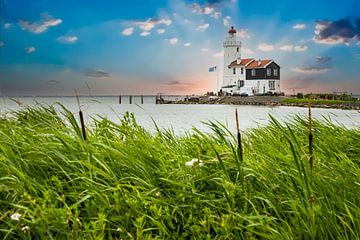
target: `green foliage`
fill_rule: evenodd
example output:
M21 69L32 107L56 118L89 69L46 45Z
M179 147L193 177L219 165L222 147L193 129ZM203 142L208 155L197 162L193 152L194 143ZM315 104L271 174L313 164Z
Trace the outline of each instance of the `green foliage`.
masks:
M327 121L313 121L315 168L310 172L308 161L307 120L298 116L283 126L273 118L268 126L249 131L243 137L244 161L239 160L236 139L227 128L216 122L207 123L215 134L205 134L197 130L179 138L170 131L159 131L155 134L151 134L137 124L132 114L126 114L119 125L104 118L93 121L92 127L87 128L88 141L83 140L76 116L64 108L61 116L53 107L31 108L15 113L10 117L0 119L0 236L4 239L225 239L360 239L360 233L360 158L360 128L350 130Z
M302 93L297 93L296 97L299 99L303 99L304 98L304 94Z
M341 100L324 100L318 99L300 98L285 98L281 100L283 101L281 102L286 103L303 104L301 103L305 104L309 103L309 102L313 104L327 105L340 104L344 104L349 103L349 101Z
M353 97L351 94L345 93L338 94L334 93L322 93L318 94L311 93L307 94L304 97L308 99L323 100L334 100L351 101L357 101L357 98Z

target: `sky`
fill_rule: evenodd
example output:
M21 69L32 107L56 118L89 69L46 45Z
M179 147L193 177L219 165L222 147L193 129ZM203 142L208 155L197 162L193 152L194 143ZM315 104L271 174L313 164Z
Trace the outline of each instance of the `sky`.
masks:
M262 0L253 1L245 0L133 0L129 1L107 0L102 1L88 0L0 0L0 89L2 95L43 95L47 96L73 95L75 88L80 94L103 95L136 94L200 94L216 90L217 74L221 83L223 58L222 45L230 26L234 26L242 43L242 58L273 59L281 68L281 90L287 93L308 92L345 92L360 94L360 0L335 1L331 0L276 1ZM208 72L209 67L219 66L217 73Z

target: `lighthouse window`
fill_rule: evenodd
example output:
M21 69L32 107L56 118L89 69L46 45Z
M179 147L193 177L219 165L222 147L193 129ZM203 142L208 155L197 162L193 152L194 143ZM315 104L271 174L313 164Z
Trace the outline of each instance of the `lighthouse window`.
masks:
M233 68L233 73L235 76L236 72L236 68Z
M239 52L239 47L237 47L237 52Z

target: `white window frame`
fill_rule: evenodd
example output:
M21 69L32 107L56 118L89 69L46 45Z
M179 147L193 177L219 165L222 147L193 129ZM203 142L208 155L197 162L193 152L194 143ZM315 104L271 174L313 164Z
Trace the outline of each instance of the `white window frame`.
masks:
M269 90L275 90L275 81L269 81Z
M278 69L275 69L273 70L274 76L278 76Z
M269 68L266 69L267 76L271 76L271 69Z
M256 69L251 69L251 76L256 76Z
M244 86L245 85L245 81L243 80L238 80L238 87L240 88Z

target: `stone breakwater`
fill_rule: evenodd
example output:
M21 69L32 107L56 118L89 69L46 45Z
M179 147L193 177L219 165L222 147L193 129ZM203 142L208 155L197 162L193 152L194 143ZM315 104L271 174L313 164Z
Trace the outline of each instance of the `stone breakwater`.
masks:
M270 106L285 106L304 107L308 107L308 102L286 102L283 100L289 97L269 96L252 96L248 97L232 96L226 96L217 98L213 98L206 96L202 96L198 98L189 98L188 100L166 101L165 100L164 104L218 104L241 105L247 105ZM334 108L339 109L360 110L360 100L355 102L327 103L312 103L311 106L317 108Z

